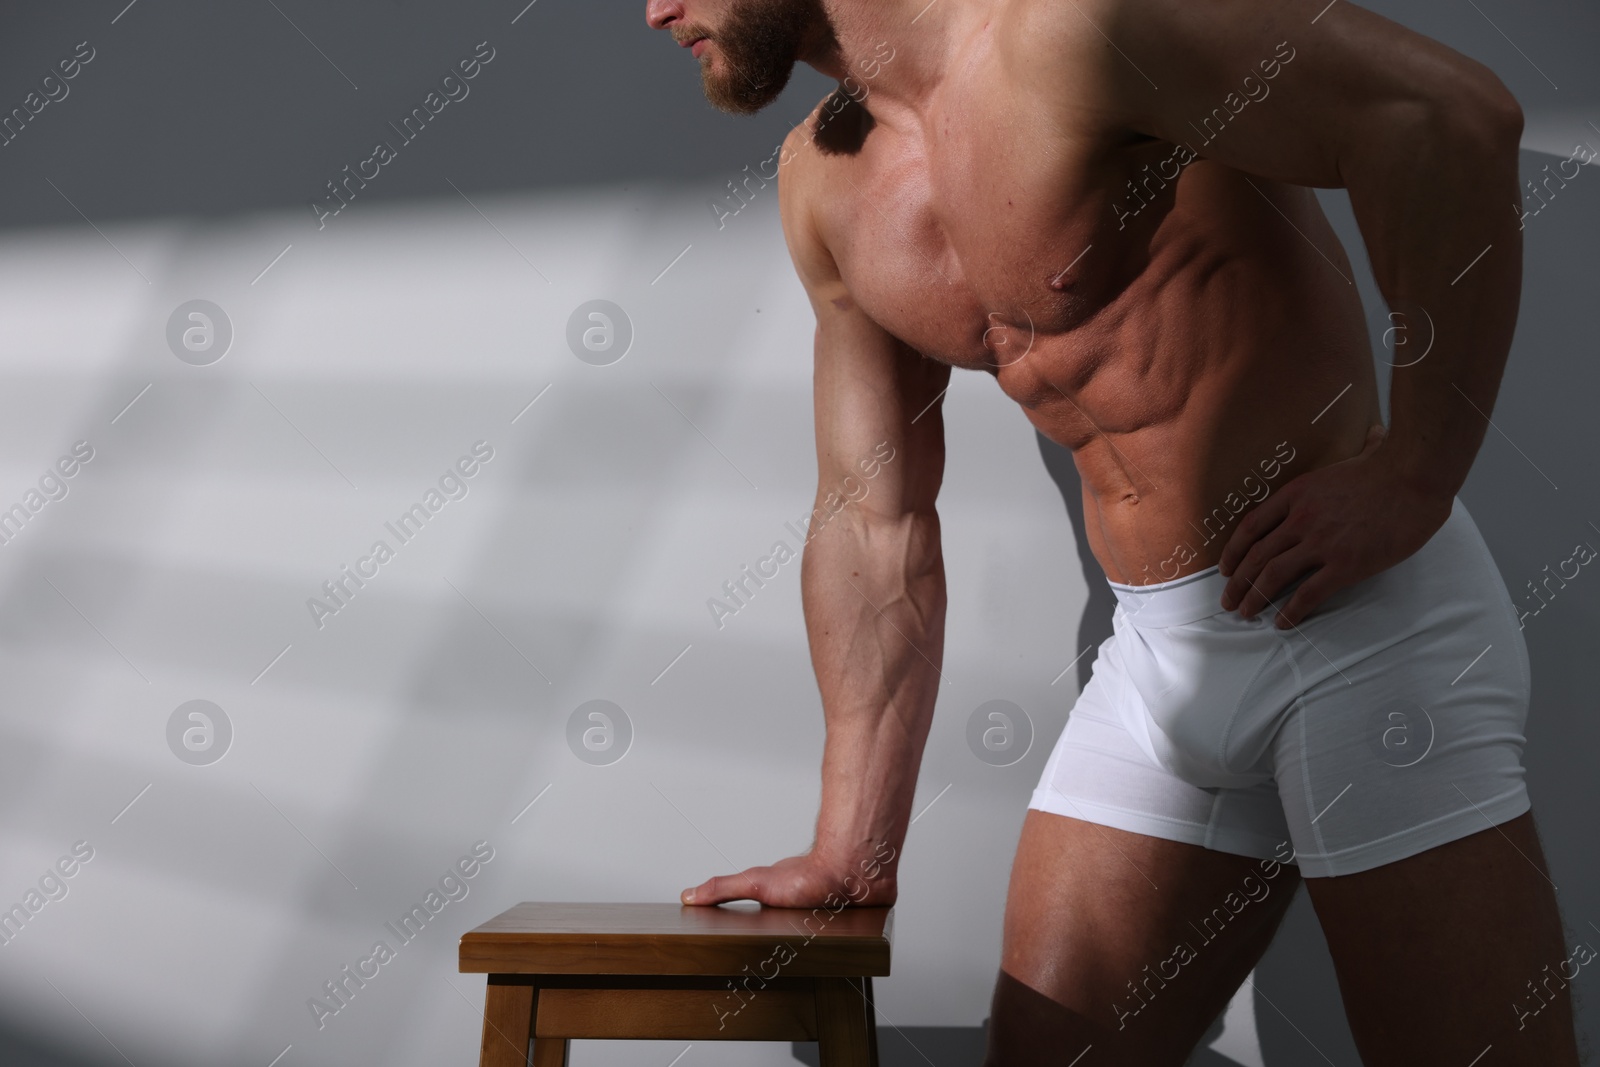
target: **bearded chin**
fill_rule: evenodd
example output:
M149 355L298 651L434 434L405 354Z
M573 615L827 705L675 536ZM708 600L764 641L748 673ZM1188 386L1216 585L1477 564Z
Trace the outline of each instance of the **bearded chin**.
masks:
M763 69L753 69L744 64L725 63L726 69L713 74L712 59L707 56L703 72L703 84L706 97L713 106L727 113L738 115L749 115L757 113L775 100L786 86L792 74L793 60L786 66L773 66Z
M753 114L773 102L788 84L806 34L816 20L827 19L818 0L739 0L730 12L725 25L712 42L721 59L715 74L710 53L702 57L702 81L707 99L718 109L735 114Z

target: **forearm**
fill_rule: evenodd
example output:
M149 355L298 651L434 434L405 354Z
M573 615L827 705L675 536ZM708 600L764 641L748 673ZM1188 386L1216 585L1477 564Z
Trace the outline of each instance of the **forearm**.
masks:
M938 517L931 510L887 519L849 507L807 544L802 561L802 594L812 659L822 697L826 726L821 805L814 848L848 861L871 855L885 842L898 853L909 822L912 799L940 680L946 600Z
M1346 174L1353 208L1365 237L1376 281L1392 311L1391 325L1406 342L1394 348L1389 433L1382 447L1398 475L1421 495L1446 505L1464 482L1485 435L1510 348L1517 315L1521 283L1521 227L1518 188L1517 120L1513 108L1488 102L1483 108L1430 113L1417 118L1384 149L1374 147Z

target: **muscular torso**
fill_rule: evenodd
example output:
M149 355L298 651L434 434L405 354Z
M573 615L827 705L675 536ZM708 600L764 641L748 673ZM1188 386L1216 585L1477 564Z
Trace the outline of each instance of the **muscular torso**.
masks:
M1360 452L1367 427L1380 420L1372 355L1350 266L1311 191L1240 173L1203 156L1177 169L1172 145L1106 122L1104 109L1083 105L1104 91L1068 71L1041 86L1014 73L1029 68L998 19L974 31L916 121L878 122L854 104L825 121L829 152L806 146L809 212L838 269L843 294L889 333L927 358L991 374L1045 436L1072 450L1081 477L1089 546L1112 580L1139 585L1179 577L1215 564L1241 515L1293 477ZM1129 180L1144 180L1141 208Z

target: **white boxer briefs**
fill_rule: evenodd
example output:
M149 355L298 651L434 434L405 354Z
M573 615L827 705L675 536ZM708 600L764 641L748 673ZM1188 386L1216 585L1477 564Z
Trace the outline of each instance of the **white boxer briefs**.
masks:
M1377 867L1509 820L1529 809L1521 757L1530 691L1528 654L1512 599L1475 523L1457 497L1447 520L1422 548L1390 569L1331 595L1294 628L1279 630L1272 621L1288 600L1288 589L1250 621L1219 606L1227 580L1215 566L1168 582L1139 586L1110 583L1118 600L1113 625L1029 803L1030 808L1249 857L1283 859L1287 840L1304 877L1341 875Z

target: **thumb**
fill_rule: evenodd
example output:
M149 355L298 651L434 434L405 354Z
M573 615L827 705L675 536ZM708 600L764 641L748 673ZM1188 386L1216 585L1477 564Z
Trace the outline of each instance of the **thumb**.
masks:
M1377 446L1386 437L1388 429L1381 421L1370 426L1363 447L1363 451L1367 451Z
M703 905L714 905L729 901L747 899L760 899L761 888L747 873L737 875L712 877L698 886L686 889L679 895L682 904Z

